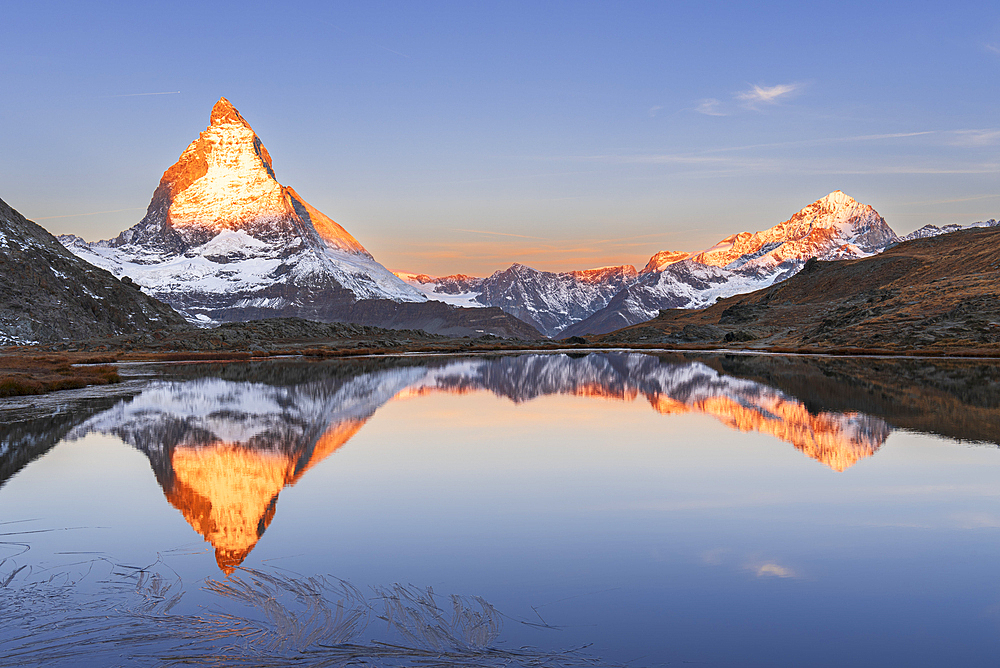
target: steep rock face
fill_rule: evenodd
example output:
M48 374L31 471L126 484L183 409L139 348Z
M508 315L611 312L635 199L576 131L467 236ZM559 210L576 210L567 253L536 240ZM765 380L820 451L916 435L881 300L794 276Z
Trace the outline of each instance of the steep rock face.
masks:
M110 273L86 262L67 251L56 238L0 200L0 345L20 344L117 335L121 333L183 327L185 322L172 308L121 282Z
M496 272L487 278L478 278L462 275L434 278L425 275L397 274L432 298L455 304L474 306L494 306L536 327L547 336L552 336L607 305L613 296L637 277L634 266L626 265L559 273L539 271L516 262L505 270Z
M558 338L591 334L602 334L656 317L661 309L687 309L708 307L718 299L767 287L795 275L811 257L823 260L855 259L874 255L900 240L881 216L869 205L862 204L840 191L836 191L801 210L786 221L760 232L731 235L711 248L686 258L675 252L664 252L653 256L637 280L612 299L607 306L559 333Z
M144 219L114 239L89 244L71 235L62 239L70 250L119 276L128 275L151 294L176 307L194 322L233 321L256 317L293 315L324 320L336 319L338 309L364 298L419 302L427 299L384 268L342 227L307 203L291 188L278 184L268 152L247 122L224 97L213 108L209 127L187 147L176 163L166 171L154 193Z

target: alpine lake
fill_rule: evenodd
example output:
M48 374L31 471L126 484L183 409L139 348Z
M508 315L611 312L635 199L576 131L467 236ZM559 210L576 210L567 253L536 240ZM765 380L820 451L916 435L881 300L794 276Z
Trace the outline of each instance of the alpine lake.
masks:
M121 365L119 385L0 401L0 666L725 666L997 666L1000 649L1000 361L615 351L468 356L382 356L318 362L294 358L249 362Z

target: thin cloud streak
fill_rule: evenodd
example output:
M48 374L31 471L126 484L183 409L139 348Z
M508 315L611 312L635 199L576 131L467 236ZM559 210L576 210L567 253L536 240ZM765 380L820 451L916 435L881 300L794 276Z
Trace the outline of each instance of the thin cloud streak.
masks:
M503 236L521 238L538 240L549 241L550 239L539 237L508 233L504 233L485 230L478 230L458 228L454 228L454 231L487 235L498 236Z
M938 131L916 131L918 132L892 133L854 136L834 138L823 138L808 140L795 140L783 142L779 142L710 149L706 149L700 153L724 152L746 150L758 148L770 148L801 145L801 146L831 144L850 142L903 138L935 134Z
M950 134L956 137L953 144L957 146L975 147L992 145L1000 141L1000 129L971 129L969 130L958 130L950 131Z
M947 169L930 167L926 168L890 167L867 170L829 170L821 169L811 170L807 168L798 170L801 173L820 175L937 175L960 174L989 174L1000 173L1000 164L969 168Z
M688 163L725 162L726 158L701 157L717 153L724 153L765 148L779 148L795 146L817 146L832 144L905 138L937 134L939 131L919 131L914 132L863 135L844 137L824 138L724 147L711 148L693 152L672 154L622 155L610 155L574 156L550 158L556 160L563 159L574 160L649 163L667 162Z
M937 200L910 202L903 203L903 205L930 205L965 202L970 201L975 201L1000 198L1000 194L989 194L987 195L982 195L962 198Z
M152 96L167 95L180 94L182 91L171 91L167 92L160 92L142 93L122 94L114 95L100 96L100 99L117 98L127 97L146 96Z
M719 117L728 115L727 114L718 110L721 103L718 99L710 98L701 100L698 105L694 110L700 114Z
M102 211L85 213L62 215L36 218L32 219L33 221L80 217L129 211L144 210L148 207L133 207L123 209Z
M465 184L495 182L528 179L562 176L580 175L594 173L590 171L573 171L571 172L548 173L540 174L521 174L503 177L495 177L476 179L454 180L440 182L443 184Z

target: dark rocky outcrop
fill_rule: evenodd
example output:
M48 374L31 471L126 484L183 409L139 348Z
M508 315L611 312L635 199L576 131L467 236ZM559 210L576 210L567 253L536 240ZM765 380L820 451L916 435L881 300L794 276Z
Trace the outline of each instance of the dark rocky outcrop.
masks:
M94 266L70 253L56 238L0 200L0 345L119 335L124 333L184 327L184 319L170 307L121 282L110 273Z

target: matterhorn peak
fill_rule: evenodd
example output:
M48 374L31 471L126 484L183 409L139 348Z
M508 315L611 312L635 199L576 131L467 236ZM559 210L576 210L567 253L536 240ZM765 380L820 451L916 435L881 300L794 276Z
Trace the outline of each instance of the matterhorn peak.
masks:
M269 155L255 131L225 96L212 107L209 125L181 154L176 163L164 172L143 220L111 241L74 245L73 252L119 276L127 275L152 294L182 311L190 320L201 323L289 315L329 318L339 304L369 299L421 302L427 299L378 263L352 235L328 217L307 203L295 190L278 182Z
M226 123L239 123L249 127L249 125L228 99L224 97L220 97L213 107L210 118L210 125L214 126Z
M185 150L174 165L165 172L153 196L145 217L138 225L122 234L114 243L150 246L173 252L183 252L192 247L200 246L225 231L242 233L269 244L292 243L321 246L355 255L371 257L361 244L341 226L305 202L294 190L279 183L273 170L271 156L250 125L228 99L223 97L213 106L209 125Z

